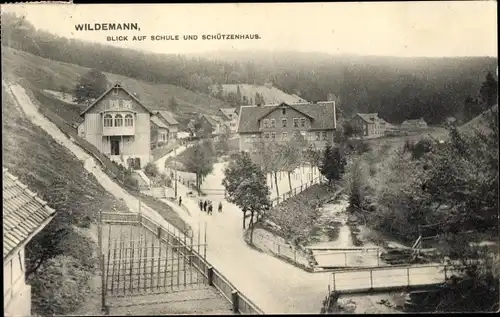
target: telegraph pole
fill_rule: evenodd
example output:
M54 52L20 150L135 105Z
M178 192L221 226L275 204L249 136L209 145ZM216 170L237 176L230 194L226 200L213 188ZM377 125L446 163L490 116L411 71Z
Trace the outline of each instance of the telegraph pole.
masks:
M177 199L177 170L176 168L177 166L176 161L177 163L176 153L177 143L177 139L174 146L174 179L175 177L174 184L174 191L175 199Z

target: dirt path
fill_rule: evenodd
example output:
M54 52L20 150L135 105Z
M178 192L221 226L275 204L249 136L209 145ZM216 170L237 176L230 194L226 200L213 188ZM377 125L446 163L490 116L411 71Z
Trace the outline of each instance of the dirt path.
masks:
M57 142L65 147L83 163L85 169L94 175L99 183L110 193L118 199L123 199L130 211L137 213L140 211L159 223L167 227L167 221L147 205L140 203L138 199L128 193L110 178L101 168L93 157L88 154L69 138L52 122L38 111L38 107L33 102L27 94L24 88L17 84L12 84L2 81L2 84L7 92L10 93L17 104L32 122L44 130Z

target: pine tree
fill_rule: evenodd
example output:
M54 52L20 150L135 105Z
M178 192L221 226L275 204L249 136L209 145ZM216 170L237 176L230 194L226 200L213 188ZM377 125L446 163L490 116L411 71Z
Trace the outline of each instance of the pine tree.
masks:
M323 158L319 168L322 175L328 179L329 185L331 185L334 180L340 180L344 172L345 166L346 165L345 160L342 156L340 152L339 148L334 148L327 143L323 152Z
M482 84L482 85L480 89L480 93L482 100L485 104L485 109L482 110L487 110L491 108L493 106L499 102L497 101L498 95L498 83L491 72L487 72L489 73L486 75L486 79Z

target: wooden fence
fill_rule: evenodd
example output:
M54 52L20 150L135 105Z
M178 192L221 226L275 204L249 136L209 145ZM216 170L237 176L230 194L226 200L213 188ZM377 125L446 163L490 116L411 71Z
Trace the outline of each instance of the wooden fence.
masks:
M190 265L196 268L204 280L210 285L215 287L221 294L225 298L232 304L234 313L247 314L264 314L254 303L241 293L218 271L206 261L206 244L200 243L201 236L194 237L192 232L187 234L177 231L174 226L166 228L160 225L150 218L142 214L114 213L101 213L101 221L104 223L139 225L145 228L160 239L166 240L174 246L176 251L189 261Z
M323 181L324 177L322 176L318 176L311 180L311 181L307 182L302 185L298 186L287 192L271 200L271 207L275 207L289 199L295 196L301 192L312 186L316 184L320 184Z

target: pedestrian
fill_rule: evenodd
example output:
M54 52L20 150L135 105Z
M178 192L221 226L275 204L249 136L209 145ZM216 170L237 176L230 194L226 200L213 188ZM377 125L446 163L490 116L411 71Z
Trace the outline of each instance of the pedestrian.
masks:
M183 197L179 196L179 206L183 205L182 204L182 198Z
M205 200L203 204L203 209L206 213L207 209L208 204L206 200Z
M199 207L202 212L203 210L203 202L200 198L199 203Z
M222 212L222 202L219 202L218 208L218 212Z
M208 207L208 214L212 215L213 207L211 201Z

